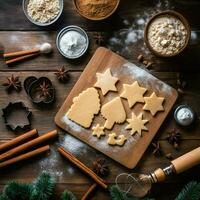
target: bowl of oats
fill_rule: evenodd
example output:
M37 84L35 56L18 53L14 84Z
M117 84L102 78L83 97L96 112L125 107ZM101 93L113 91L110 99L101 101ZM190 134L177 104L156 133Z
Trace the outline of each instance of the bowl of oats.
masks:
M25 14L29 21L36 25L41 26L48 26L56 22L61 15L63 10L63 0L23 0L23 10Z
M175 11L169 10L168 11L164 11L157 14L152 17L147 23L145 27L144 34L144 39L147 46L155 55L162 57L172 57L177 55L184 51L188 45L190 38L191 32L189 24L187 20L179 13Z

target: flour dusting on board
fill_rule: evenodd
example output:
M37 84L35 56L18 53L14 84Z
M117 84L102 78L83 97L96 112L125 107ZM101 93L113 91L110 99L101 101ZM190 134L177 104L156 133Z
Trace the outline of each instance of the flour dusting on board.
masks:
M62 119L63 122L72 130L76 132L83 132L84 131L85 133L86 129L85 129L79 125L72 121L66 116L68 115L64 115Z
M59 165L58 159L59 153L52 148L51 149L49 156L40 161L39 164L42 171L46 171L48 172L54 176L58 177L58 178L63 176L63 171L62 171L58 169Z
M133 77L133 80L137 80L140 83L144 84L145 87L149 88L149 87L153 88L158 91L161 92L166 93L169 95L171 95L173 91L173 89L169 86L163 82L159 80L148 72L141 68L136 66L137 65L127 62L129 63L126 63L118 69L114 71L114 70L112 71L116 76L122 74L127 75ZM155 82L156 80L156 84Z

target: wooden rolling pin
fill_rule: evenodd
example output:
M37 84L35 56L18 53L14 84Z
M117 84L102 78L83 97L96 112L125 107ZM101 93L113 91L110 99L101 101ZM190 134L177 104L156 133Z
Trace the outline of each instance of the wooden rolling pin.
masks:
M18 145L18 144L23 142L26 141L31 138L39 136L38 135L38 133L36 129L32 129L34 130L29 131L24 134L17 137L11 140L0 145L0 152L10 148L14 146Z
M167 176L173 173L178 174L183 172L195 166L196 165L200 164L200 147L197 148L179 157L172 161L171 160L171 165L163 169L159 168L152 173L151 174L152 179L153 181L151 182L161 182L165 180Z
M5 160L17 154L18 154L23 151L36 146L37 145L42 143L50 139L54 138L58 136L57 130L52 130L54 131L51 131L37 138L25 143L10 150L0 155L0 162Z
M0 169L7 166L18 162L32 157L48 151L50 150L50 149L49 145L45 145L47 146L41 147L37 149L21 155L10 159L1 163L0 164Z

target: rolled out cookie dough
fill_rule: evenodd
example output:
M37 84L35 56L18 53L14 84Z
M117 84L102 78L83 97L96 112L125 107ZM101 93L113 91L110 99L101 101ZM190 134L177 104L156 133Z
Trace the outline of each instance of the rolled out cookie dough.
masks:
M117 89L115 85L118 80L118 78L112 76L111 73L110 68L109 68L103 73L96 73L97 78L97 82L95 83L94 87L100 88L102 92L103 95L106 95L108 91L117 91Z
M137 117L134 113L132 113L132 117L129 119L127 119L128 124L129 123L126 127L126 129L131 129L131 135L136 134L134 133L138 133L141 137L142 133L142 130L148 130L146 126L144 125L149 121L141 118L143 118L143 116L141 112Z
M123 146L127 139L124 135L120 135L117 137L116 133L112 132L114 133L109 134L109 136L107 142L109 145L114 145Z
M104 127L108 129L112 129L113 125L116 123L123 123L125 121L126 117L126 113L122 103L120 97L116 97L107 103L102 106L101 111L102 116L106 119L106 121L104 125Z
M162 104L163 104L164 99L165 98L156 96L155 92L154 92L150 95L152 96L146 97L144 97L145 103L144 108L143 106L143 110L147 110L151 112L150 113L154 116L158 111L164 111L164 108Z
M104 128L103 126L100 126L100 124L96 124L98 125L92 127L92 134L93 136L97 136L97 138L99 138L104 135L105 135Z
M71 107L68 111L66 115L67 115L69 119L82 126L86 128L89 128L91 124L95 114L98 114L100 109L100 102L99 95L96 89L92 87L90 88L89 88L80 93L78 96L73 98L73 103Z
M128 101L129 106L130 108L136 104L138 102L144 103L144 96L143 98L144 93L148 90L147 89L139 86L137 81L133 82L135 83L129 84L123 84L123 91L120 96L127 99Z

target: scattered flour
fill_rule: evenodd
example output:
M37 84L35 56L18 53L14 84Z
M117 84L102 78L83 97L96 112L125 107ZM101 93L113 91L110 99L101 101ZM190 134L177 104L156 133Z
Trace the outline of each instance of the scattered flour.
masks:
M71 129L76 132L80 132L84 130L85 132L85 129L79 125L72 121L66 116L68 115L64 115L62 120L65 124L69 126L70 128Z
M86 144L85 144L79 140L71 136L67 135L66 134L61 142L61 144L65 149L69 150L72 154L83 154L81 153L86 154L87 152L87 148Z
M63 175L63 171L57 169L59 169L59 164L58 160L59 154L55 149L51 148L50 155L45 158L39 162L40 167L42 171L46 171L48 172L54 176L58 178L62 177Z
M145 25L152 15L161 11L169 9L170 9L174 8L170 5L169 0L157 0L152 2L152 7L147 7L143 9L145 10L134 14L131 19L125 19L123 20L123 24L125 28L123 28L115 32L108 42L108 48L109 48L115 52L127 58L132 58L134 54L135 50L135 46L137 43L137 49L147 55L151 53L150 52L146 46L145 46L143 41L144 35L144 29Z
M133 79L139 80L138 81L143 83L147 88L151 87L158 91L160 91L169 95L173 94L172 93L172 88L149 73L145 71L145 70L138 67L134 64L130 63L127 63L122 66L124 67L121 67L118 73L125 73L125 74L133 76ZM155 83L156 80L156 85Z

